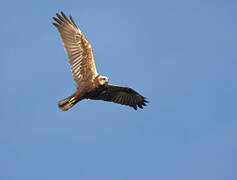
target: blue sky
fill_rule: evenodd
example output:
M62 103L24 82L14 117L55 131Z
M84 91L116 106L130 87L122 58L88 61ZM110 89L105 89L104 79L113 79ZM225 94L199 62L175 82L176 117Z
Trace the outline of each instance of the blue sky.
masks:
M194 1L183 0L141 1L60 1L9 1L2 2L0 9L1 20L0 67L1 94L0 109L0 180L53 180L77 179L88 180L132 180L156 179L169 180L210 180L237 179L237 128L237 84L236 80L237 72L236 52L237 42L237 1L212 1L208 0ZM67 59L57 31L51 24L51 17L62 10L67 14L72 14L73 18L92 45L98 73L109 76L111 84L130 86L150 100L149 105L142 110L135 111L131 108L101 101L82 101L67 112L61 112L57 107L57 102L73 93L75 89Z

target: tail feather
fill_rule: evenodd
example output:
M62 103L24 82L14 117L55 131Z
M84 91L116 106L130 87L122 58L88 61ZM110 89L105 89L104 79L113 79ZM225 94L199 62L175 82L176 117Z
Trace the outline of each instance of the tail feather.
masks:
M58 102L58 106L62 111L66 111L68 110L76 104L76 103L80 100L76 99L77 98L73 95L69 97L62 100Z

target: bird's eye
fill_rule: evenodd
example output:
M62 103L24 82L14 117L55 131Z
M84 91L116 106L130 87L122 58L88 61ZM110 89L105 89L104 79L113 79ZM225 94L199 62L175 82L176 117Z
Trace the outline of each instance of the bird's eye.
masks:
M103 78L103 80L106 80L106 78Z

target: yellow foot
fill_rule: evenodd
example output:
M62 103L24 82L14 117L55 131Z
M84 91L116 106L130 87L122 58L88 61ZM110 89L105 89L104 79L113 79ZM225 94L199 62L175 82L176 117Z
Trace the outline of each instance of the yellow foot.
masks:
M69 103L73 104L73 102L74 104L76 100L75 97L72 97L69 101Z

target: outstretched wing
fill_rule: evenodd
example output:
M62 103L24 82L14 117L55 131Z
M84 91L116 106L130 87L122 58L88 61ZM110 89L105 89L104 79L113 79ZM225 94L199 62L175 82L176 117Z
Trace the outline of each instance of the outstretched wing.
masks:
M116 86L112 85L108 85L105 90L101 93L95 98L93 99L108 101L116 103L123 105L126 105L132 107L136 110L137 110L137 106L142 109L144 108L142 107L147 105L145 104L148 103L148 102L145 97L142 96L134 90L128 87Z
M71 69L72 74L77 88L80 84L80 82L85 81L90 81L96 77L98 75L96 69L92 52L91 46L90 44L77 26L72 18L71 14L69 20L66 15L61 11L61 15L57 14L56 12L57 18L55 17L52 18L58 23L52 23L58 30L60 34L64 47L65 51L66 51Z

